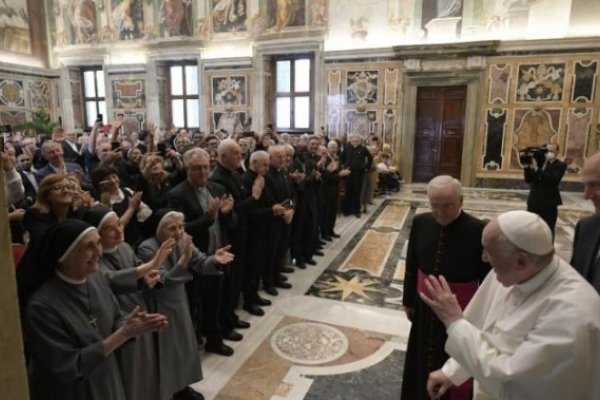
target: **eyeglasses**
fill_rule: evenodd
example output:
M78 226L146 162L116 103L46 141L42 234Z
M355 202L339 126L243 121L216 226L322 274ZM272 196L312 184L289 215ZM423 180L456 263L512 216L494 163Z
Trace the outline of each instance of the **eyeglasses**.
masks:
M75 185L71 185L65 184L63 185L55 185L51 187L50 186L50 190L55 191L73 191L77 188L76 187Z

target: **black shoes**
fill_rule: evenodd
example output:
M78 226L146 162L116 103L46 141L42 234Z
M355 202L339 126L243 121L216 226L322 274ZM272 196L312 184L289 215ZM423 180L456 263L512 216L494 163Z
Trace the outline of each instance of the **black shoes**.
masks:
M330 236L325 235L327 236L322 236L322 240L327 242L331 242L332 241L332 237Z
M320 250L316 250L315 252L314 250L314 255L318 256L322 256L325 254Z
M232 329L225 331L223 334L223 339L231 341L240 341L243 339L243 335L237 332L233 329Z
M278 294L278 293L277 289L273 286L266 286L265 288L264 286L264 291L268 294L273 296L277 296Z
M212 353L218 354L224 356L230 356L234 354L234 350L229 346L226 345L222 343L212 343L208 342L205 346L205 351Z
M289 289L293 286L290 283L282 281L277 281L274 286L278 288Z
M361 218L361 214L360 213L356 213L355 216L357 218Z
M317 263L314 259L309 259L311 260L306 261L306 264L313 265L313 266L318 264Z
M254 303L259 306L269 306L273 303L270 300L266 299L263 298L257 295L255 299Z
M332 238L339 238L342 237L338 234L334 232L332 232L331 235Z
M306 269L306 264L302 261L296 261L296 264L295 264L297 268L302 269Z
M283 267L281 271L284 273L293 273L294 271L295 270L291 267L286 266L284 267Z
M250 314L258 316L262 316L264 315L264 311L257 305L253 304L251 304L243 307L243 309L247 311Z
M250 328L250 323L247 322L242 320L237 320L233 325L235 329L246 329Z
M174 394L173 397L174 400L204 400L204 396L200 393L195 391L191 387L187 386L186 388Z

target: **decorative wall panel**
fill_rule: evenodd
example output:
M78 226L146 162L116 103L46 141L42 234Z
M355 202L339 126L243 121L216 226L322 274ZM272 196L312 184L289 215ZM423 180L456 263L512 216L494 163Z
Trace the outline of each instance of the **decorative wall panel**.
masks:
M519 71L517 95L517 101L561 101L563 92L565 65L564 63L546 64L527 64L519 65Z
M382 144L388 144L392 148L399 135L402 101L402 70L398 61L378 61L373 62L339 61L325 64L327 80L327 129L330 137L335 137L353 133L357 133L365 137L369 134L374 133L382 139Z
M251 82L252 70L248 68L238 68L232 67L231 69L227 68L221 69L205 69L203 74L205 83L204 88L205 119L207 127L210 132L222 129L231 134L243 132L251 127L251 110L252 105L249 94L252 93ZM263 129L263 127L255 127L258 129Z
M398 91L399 71L398 69L385 69L384 92L384 105L393 105L397 104Z
M500 103L505 104L508 102L509 88L509 81L511 76L512 68L512 64L494 64L490 66L489 73L489 86L488 90L489 94L488 99L488 103Z
M145 79L112 79L113 104L113 108L133 110L131 109L140 109L145 107Z
M25 106L25 97L23 85L23 81L12 80L4 79L0 79L0 105L12 107L21 107Z
M477 138L482 161L477 168L477 176L485 179L492 178L522 179L522 167L519 162L518 152L528 146L537 146L549 143L556 143L560 145L559 157L568 163L567 175L562 179L576 181L586 158L599 149L599 136L595 132L600 120L600 98L597 88L598 70L600 63L600 53L580 54L514 56L491 57L487 59L487 68L484 99L487 103L481 107L481 129Z
M590 133L592 114L592 108L569 108L567 119L567 128L564 153L569 172L576 173L580 172L584 162L587 148L587 138Z
M483 169L488 170L501 170L503 158L502 154L504 139L504 134L507 118L507 109L489 109L487 112L486 125L485 142L483 162Z
M377 102L378 94L379 71L348 71L347 76L347 93L346 102L349 104L372 104Z
M230 105L247 105L247 93L246 76L231 76L223 77L213 76L211 84L211 94L212 106L221 105L225 106Z
M50 100L51 102L49 83L46 81L37 81L31 81L28 85L28 89L29 103L31 108L35 110L50 110Z
M574 81L571 98L572 102L585 101L589 102L593 100L593 95L595 91L598 63L597 61L581 61L579 62L575 62Z

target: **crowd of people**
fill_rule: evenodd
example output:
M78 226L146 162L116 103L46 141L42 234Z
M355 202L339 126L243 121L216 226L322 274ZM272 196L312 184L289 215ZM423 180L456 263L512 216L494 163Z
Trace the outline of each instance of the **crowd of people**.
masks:
M383 162L382 149L375 135L366 143L356 134L343 141L316 135L275 134L271 129L260 135L192 132L185 129L159 132L151 123L143 134L123 134L119 119L104 127L99 121L89 134L80 136L58 129L48 138L24 137L18 133L7 136L2 154L13 243L27 245L17 267L17 282L33 399L57 398L197 399L203 397L188 386L202 378L198 348L227 357L235 352L226 341L240 341L249 323L238 318L238 308L260 317L271 302L263 293L277 297L279 290L291 288L287 274L314 264L326 243L340 237L335 228L338 213L360 217L372 200L377 187L378 164Z
M362 216L377 190L398 190L399 175L375 136L366 143L356 134L343 141L318 135L260 134L205 134L181 130L157 134L152 124L143 135L122 135L119 120L107 128L95 125L89 137L58 131L38 146L35 139L13 134L1 154L13 241L27 245L16 272L32 399L202 399L189 385L203 378L198 348L227 357L235 352L226 342L244 340L241 331L251 325L238 317L239 308L260 317L278 291L291 288L287 274L314 264L326 243L340 237L335 230L337 214ZM556 191L565 168L555 159L556 145L544 162L528 167L524 177L533 185L527 211L508 211L487 222L464 212L461 182L449 176L437 176L428 183L427 192L431 211L413 217L407 248L403 304L411 325L403 374L402 399L489 399L503 398L592 399L600 398L600 313L600 152L588 158L582 172L585 198L591 199L597 213L576 223L571 265L554 254L554 227L558 200L546 208L534 209L532 200L538 191Z

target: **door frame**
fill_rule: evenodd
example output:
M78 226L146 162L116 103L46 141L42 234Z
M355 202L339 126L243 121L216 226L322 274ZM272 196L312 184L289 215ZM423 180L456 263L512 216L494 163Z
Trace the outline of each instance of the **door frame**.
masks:
M449 71L404 73L403 80L403 116L401 140L396 143L395 154L402 154L402 169L404 178L407 183L412 183L416 120L416 113L417 91L419 87L467 86L465 113L460 182L466 186L472 186L475 181L475 168L473 163L476 159L474 152L477 141L476 138L479 114L479 108L481 92L480 87L483 75L481 70L473 71Z

